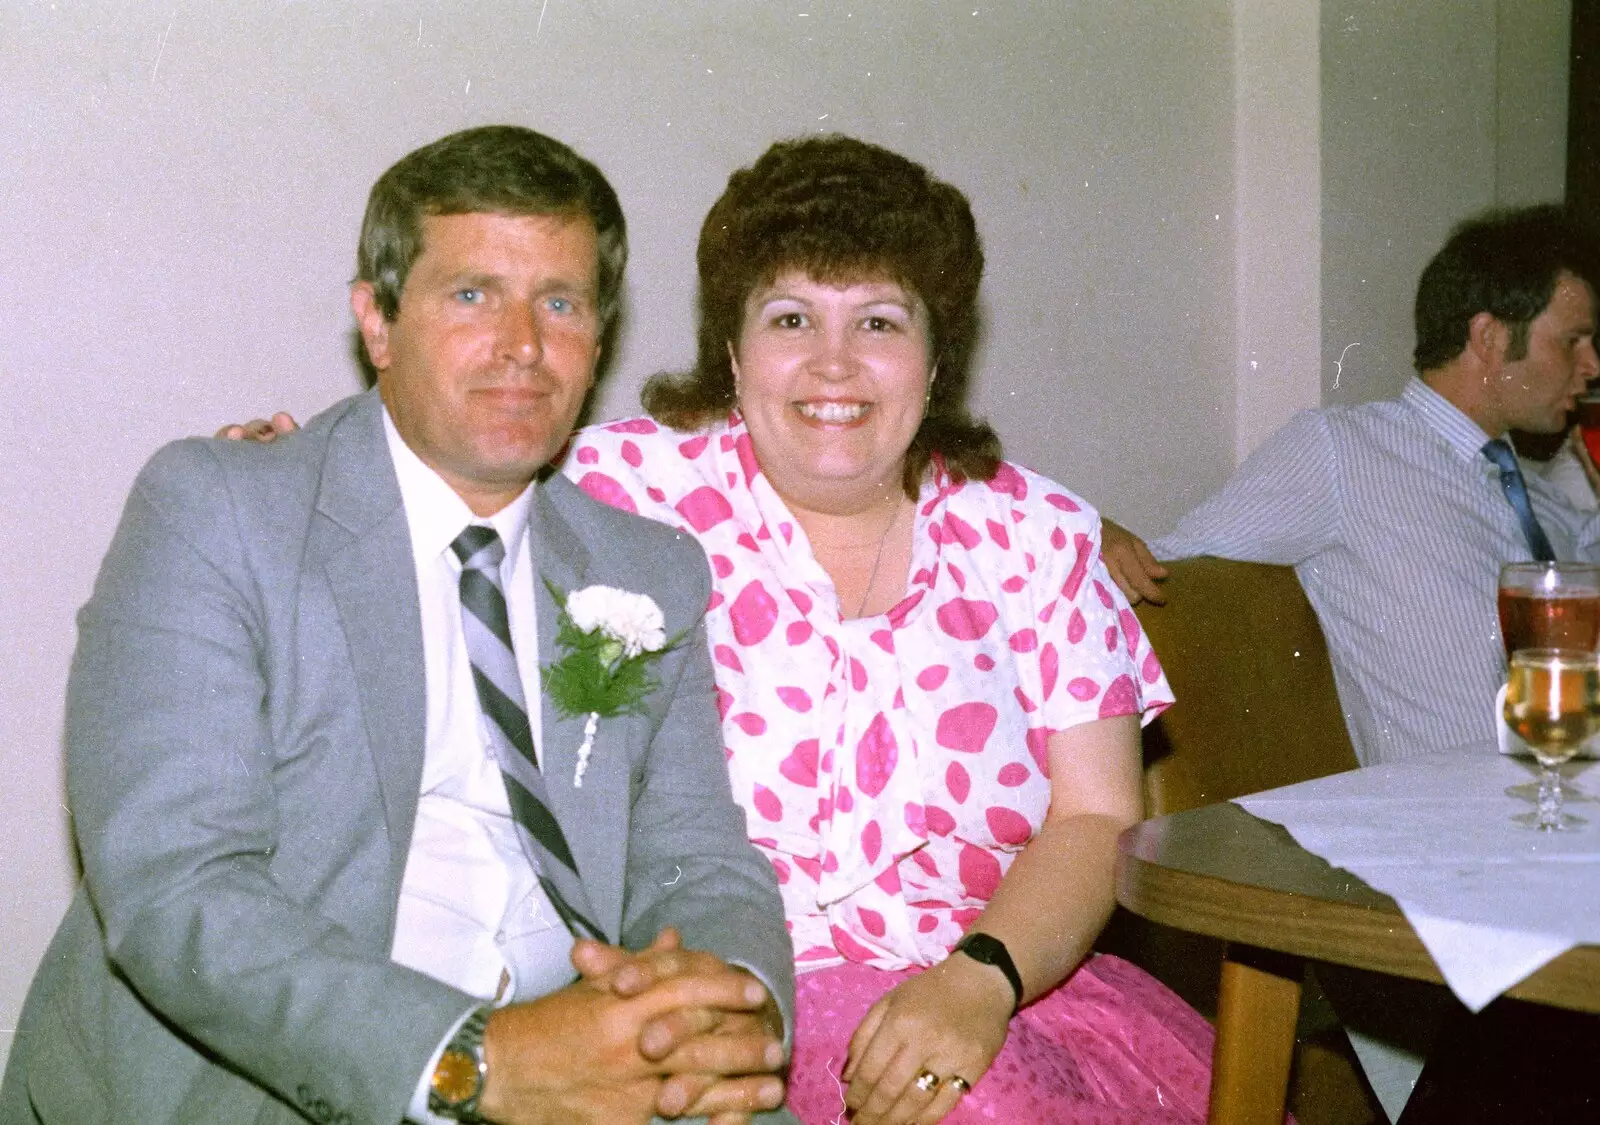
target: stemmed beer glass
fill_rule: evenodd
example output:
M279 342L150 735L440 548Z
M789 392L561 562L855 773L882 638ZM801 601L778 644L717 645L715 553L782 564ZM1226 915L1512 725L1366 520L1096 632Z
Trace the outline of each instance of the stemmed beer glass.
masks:
M1518 649L1555 648L1600 651L1600 565L1571 562L1530 562L1504 564L1500 571L1497 608L1507 658ZM1536 782L1508 787L1507 794L1530 801L1536 800L1539 788ZM1590 799L1576 785L1568 782L1565 794L1568 801L1584 801Z
M1507 656L1523 648L1557 648L1595 651L1600 648L1600 565L1564 562L1507 563L1500 568L1497 608Z
M1512 654L1504 710L1506 722L1531 748L1541 768L1535 811L1513 816L1514 822L1541 831L1569 830L1585 823L1584 819L1564 812L1560 765L1572 757L1584 741L1600 729L1600 656L1591 650L1548 648L1521 649Z

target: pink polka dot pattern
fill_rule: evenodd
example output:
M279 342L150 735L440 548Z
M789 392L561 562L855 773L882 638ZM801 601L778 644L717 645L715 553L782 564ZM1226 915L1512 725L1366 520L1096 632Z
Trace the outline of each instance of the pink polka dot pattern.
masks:
M779 772L796 785L806 787L815 787L818 775L818 744L816 739L809 739L797 744L792 751L779 765Z
M813 704L809 694L804 688L788 686L780 686L775 689L776 696L790 709L799 712L805 712L810 710Z
M597 472L583 475L577 482L582 489L595 499L626 511L637 512L638 508L632 498L615 479L604 474Z
M777 617L778 604L760 581L752 581L742 589L729 608L729 612L734 638L741 647L749 648L760 644L771 632Z
M900 754L893 730L885 715L881 712L873 718L856 749L856 779L859 790L869 797L876 797L883 792L894 772Z
M999 784L1010 787L1018 786L1026 783L1031 775L1027 767L1019 762L1007 762L999 771L996 777Z
M681 499L674 507L693 530L702 532L732 517L732 510L726 499L714 488L707 486L698 489Z
M986 819L996 840L1002 844L1023 845L1032 837L1033 828L1025 818L1013 810L998 806L993 806L986 812Z
M983 751L998 719L998 712L994 706L983 700L958 704L943 711L937 720L935 735L938 745L966 753L975 754Z
M1154 717L1172 698L1156 657L1099 559L1099 518L1058 484L1007 463L990 482L956 484L936 465L918 500L906 596L885 615L844 621L831 580L812 554L804 532L761 474L742 421L736 415L703 434L676 434L640 418L580 432L564 469L588 494L694 533L711 560L714 590L707 621L734 797L746 808L751 834L777 870L797 958L809 965L856 961L891 971L938 962L980 912L1015 856L1038 830L1049 807L1048 744L1051 732L1116 714Z
M958 762L951 762L947 768L945 777L946 787L951 797L959 804L965 802L971 788L970 776L966 769Z

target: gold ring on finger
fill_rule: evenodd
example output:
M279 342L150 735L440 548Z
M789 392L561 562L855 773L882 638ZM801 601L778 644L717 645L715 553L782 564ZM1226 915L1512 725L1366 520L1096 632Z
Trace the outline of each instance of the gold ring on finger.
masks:
M958 1096L964 1095L971 1090L971 1083L959 1075L953 1075L947 1080L950 1087L957 1091Z
M924 1069L919 1072L914 1081L916 1088L925 1093L931 1093L936 1092L942 1083L941 1078L930 1070Z

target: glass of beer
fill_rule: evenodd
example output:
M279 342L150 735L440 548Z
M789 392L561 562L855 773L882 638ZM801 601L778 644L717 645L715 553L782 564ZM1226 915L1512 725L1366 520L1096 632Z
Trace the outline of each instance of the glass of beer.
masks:
M1506 654L1525 648L1555 648L1594 651L1600 648L1600 566L1583 563L1556 562L1507 564L1501 567L1498 594L1498 613Z
M1564 812L1560 768L1600 726L1600 655L1589 649L1534 648L1518 650L1512 654L1503 716L1512 730L1530 746L1541 768L1536 809L1511 818L1518 824L1539 831L1565 831L1585 824L1584 819Z

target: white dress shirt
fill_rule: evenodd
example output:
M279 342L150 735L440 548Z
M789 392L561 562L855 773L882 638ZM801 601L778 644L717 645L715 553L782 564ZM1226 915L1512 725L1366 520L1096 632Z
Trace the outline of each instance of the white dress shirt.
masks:
M1538 461L1519 456L1519 462L1525 477L1534 474L1541 476L1575 511L1589 513L1600 510L1600 499L1596 495L1585 470L1568 441L1562 444L1555 454L1545 461Z
M478 700L460 618L459 581L461 565L450 545L468 524L493 526L507 549L501 572L512 637L537 753L542 736L536 619L528 519L535 485L491 518L477 518L452 488L405 444L386 411L383 420L409 527L420 602L426 679L426 743L419 802L397 910L392 959L485 1000L501 1003L536 998L570 983L575 977L569 958L573 937L549 901L520 842ZM411 1107L412 1120L427 1121L425 1096L437 1053L424 1073Z

